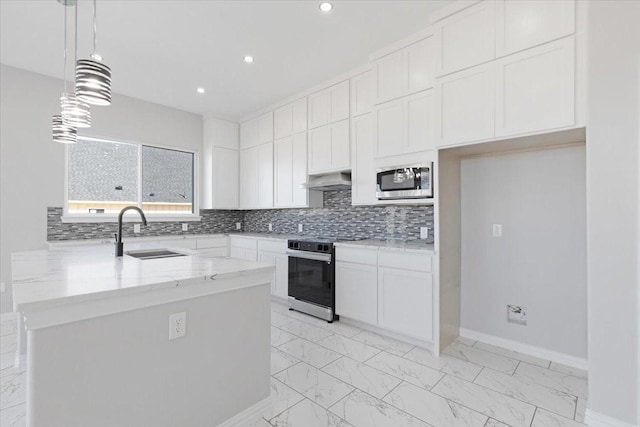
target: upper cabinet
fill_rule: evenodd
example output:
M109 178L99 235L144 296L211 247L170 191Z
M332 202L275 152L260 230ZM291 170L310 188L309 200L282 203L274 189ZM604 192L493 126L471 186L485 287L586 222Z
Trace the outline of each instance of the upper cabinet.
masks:
M313 94L308 97L308 125L309 129L315 128L349 118L349 82L348 80Z
M273 112L269 112L253 119L247 121L240 124L240 148L244 149L273 141L274 137L273 116Z
M351 117L356 117L371 112L373 107L373 99L372 72L368 71L353 78L350 80L351 94Z
M309 143L308 156L309 174L315 174L342 171L350 169L350 155L349 120L343 120L343 121L314 129L309 131Z
M545 43L571 34L575 32L575 11L576 7L575 0L498 0L496 4L496 53L498 57L507 55Z
M434 35L437 53L435 63L437 77L445 75L495 59L495 0L486 0L475 4L434 24Z
M286 208L293 207L316 207L321 206L322 200L322 193L307 190L299 187L305 183L308 177L307 172L307 132L302 132L275 141L274 150L275 165L274 172L275 183L274 206Z
M205 143L214 147L238 150L238 134L239 128L237 123L232 122L215 118L204 119L204 128L203 130Z
M274 118L275 138L278 139L286 137L307 130L307 98L303 98L277 109L274 113Z
M408 46L386 55L376 60L373 65L373 76L374 104L378 104L433 87L434 69L434 52L433 37L427 37Z
M238 169L239 165L238 142L238 124L215 118L204 119L203 128L202 189L201 208L206 209L235 209L239 208L238 192L239 178Z
M269 142L258 146L245 149L240 152L240 208L247 209L273 208L273 142Z

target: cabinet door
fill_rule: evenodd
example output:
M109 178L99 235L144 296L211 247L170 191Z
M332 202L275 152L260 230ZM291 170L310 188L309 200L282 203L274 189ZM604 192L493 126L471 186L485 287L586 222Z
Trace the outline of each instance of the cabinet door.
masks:
M288 104L282 107L281 107L274 111L274 123L275 139L285 138L293 133L293 104Z
M378 307L377 288L377 268L374 266L340 262L336 262L335 271L336 276L335 293L336 314L360 321L375 325L378 323L377 314Z
M373 107L372 92L372 71L367 72L359 75L351 79L350 85L351 89L351 116L354 117L371 112Z
M496 43L496 53L498 57L504 56L548 42L565 36L575 32L575 0L501 0L496 3L496 20L497 24Z
M213 176L211 200L212 198L212 209L237 209L239 206L239 176L238 172L239 164L239 151L215 147L213 150L212 162L213 162L212 172Z
M378 104L384 102L401 97L405 93L406 69L405 53L402 49L383 57L375 61L374 66L374 104Z
M257 151L255 147L240 151L240 207L243 209L248 209L257 207L257 187L258 183L256 174L258 162L257 157Z
M257 261L257 250L253 249L249 249L236 247L231 246L230 249L230 257L233 258L245 260L250 261Z
M433 126L433 90L429 90L410 96L404 99L405 103L406 137L406 145L403 151L405 153L429 150L434 148Z
M288 256L283 254L275 254L275 263L276 267L274 287L274 295L286 299L288 296Z
M515 54L497 61L496 118L496 136L505 136L575 125L575 106L574 37L569 37Z
M272 142L274 138L273 119L273 112L269 112L261 116L257 119L257 134L258 144L263 144L268 142Z
M309 144L308 157L309 173L313 173L330 169L331 167L331 130L329 126L325 126L309 131Z
M329 122L332 123L349 118L349 81L347 80L330 88L331 101L330 106Z
M279 207L288 207L292 204L293 196L293 144L293 136L281 139L275 141L274 149L275 167L275 185L274 206Z
M204 127L203 131L204 141L208 144L214 147L224 148L237 150L239 146L238 143L238 136L239 128L238 124L224 120L214 118L204 119Z
M303 98L297 101L296 101L291 104L292 108L292 133L295 134L301 132L307 131L307 98Z
M383 157L397 154L401 152L405 140L404 99L399 99L375 106L374 113L374 157Z
M352 150L353 154L352 159L352 205L369 205L374 204L378 201L375 195L376 187L376 180L375 169L373 159L373 116L371 113L366 115L360 116L352 119Z
M349 123L348 119L331 125L331 164L330 169L335 170L345 170L350 168L350 146Z
M307 132L303 132L294 135L292 140L291 165L292 170L291 179L292 195L291 202L291 206L303 207L308 205L308 197L309 191L300 187L300 185L306 183L308 178L307 169Z
M309 129L311 129L326 125L329 121L331 98L329 89L326 89L313 94L308 97L308 121Z
M258 144L258 123L256 118L251 120L247 121L240 124L240 148L244 149L252 147Z
M378 267L378 320L379 326L401 333L428 341L432 341L433 333L433 317L432 277L430 273L417 272L386 267Z
M258 252L258 262L259 262L271 265L276 266L276 259L275 254L268 252ZM276 271L273 274L271 285L271 295L275 294L276 286Z
M438 22L434 26L434 34L436 45L436 75L441 76L495 59L495 24L494 1L482 1Z
M435 108L436 142L439 146L491 138L494 136L495 71L493 63L480 66L441 78L437 80L435 97L438 106Z
M412 94L433 87L435 70L434 63L435 57L433 37L429 37L411 45L404 49L406 51L407 71L407 83L406 94Z
M261 208L266 208L273 207L273 143L267 143L255 148L257 151L257 167L256 171L257 181L257 205Z

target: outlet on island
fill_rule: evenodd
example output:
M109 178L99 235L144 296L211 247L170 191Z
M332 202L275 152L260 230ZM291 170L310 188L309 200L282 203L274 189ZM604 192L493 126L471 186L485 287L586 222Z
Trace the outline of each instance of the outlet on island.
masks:
M182 337L186 335L186 312L179 313L174 313L169 316L169 340L173 340Z

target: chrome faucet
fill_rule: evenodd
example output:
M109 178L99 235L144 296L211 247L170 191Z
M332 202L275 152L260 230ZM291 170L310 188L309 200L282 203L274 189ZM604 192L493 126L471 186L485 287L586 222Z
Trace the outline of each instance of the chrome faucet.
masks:
M123 251L122 232L123 214L128 210L135 210L141 215L143 225L147 226L147 221L144 212L139 208L135 206L127 206L120 211L118 218L118 232L115 236L116 240L115 244L116 248L115 256L118 257L123 256Z

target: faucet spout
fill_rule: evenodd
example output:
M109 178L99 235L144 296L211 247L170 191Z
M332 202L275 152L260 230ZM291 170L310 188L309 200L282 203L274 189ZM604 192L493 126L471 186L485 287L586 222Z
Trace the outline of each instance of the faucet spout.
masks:
M140 215L142 220L143 225L147 225L146 217L143 211L139 208L135 206L127 206L120 211L118 218L118 233L116 236L116 244L115 242L116 247L115 256L118 257L123 256L123 251L122 232L123 216L125 212L129 210L133 210L137 211Z

